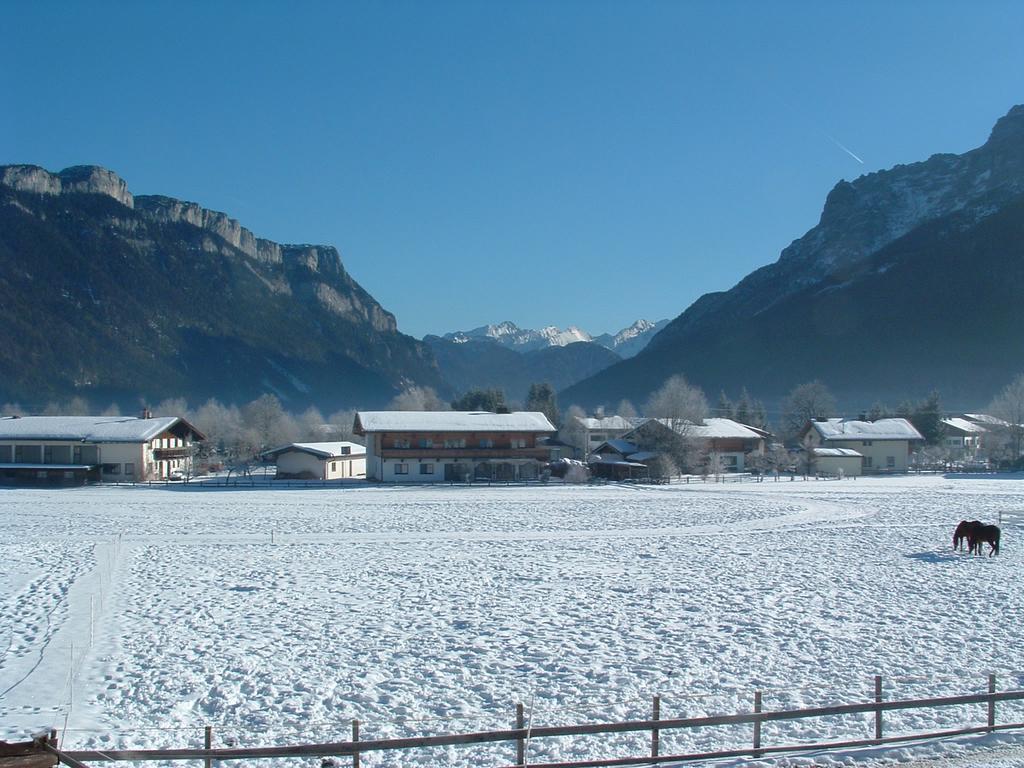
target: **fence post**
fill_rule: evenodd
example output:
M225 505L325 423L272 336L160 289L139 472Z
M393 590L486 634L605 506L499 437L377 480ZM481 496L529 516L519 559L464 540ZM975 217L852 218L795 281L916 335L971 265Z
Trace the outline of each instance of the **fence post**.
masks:
M660 736L660 729L656 727L652 728L651 756L656 758L659 754ZM660 696L656 695L653 698L653 713L652 720L656 721L660 720Z
M360 720L356 719L352 719L352 726L353 758L353 768L360 768L360 756L357 745L359 741Z
M881 708L876 708L875 713L875 740L880 742L883 737L882 712ZM875 675L874 680L874 697L876 705L882 702L882 675Z
M762 756L761 747L761 721L759 718L754 720L753 743L753 756L756 758ZM762 710L762 691L756 690L754 696L754 713L759 714Z
M516 765L521 766L525 765L525 738L521 735L517 737ZM516 703L516 729L520 731L525 728L524 708L522 703Z
M995 725L995 698L990 698L988 702L988 718L987 723L989 732L993 732ZM988 677L988 691L990 694L994 694L996 690L996 674L990 673Z
M207 725L205 728L204 739L204 748L209 752L212 748L212 726ZM212 759L208 754L205 760L205 768L212 768Z

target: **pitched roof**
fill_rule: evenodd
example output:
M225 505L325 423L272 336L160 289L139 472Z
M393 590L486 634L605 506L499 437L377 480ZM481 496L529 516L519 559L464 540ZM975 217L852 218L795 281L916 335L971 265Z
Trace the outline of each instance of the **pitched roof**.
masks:
M576 417L579 422L588 430L629 430L642 423L646 419L634 417L629 418L615 415L600 418L588 417Z
M178 425L183 425L199 439L206 439L201 433L180 417L161 417L142 419L134 417L70 416L13 416L0 418L0 439L79 441L101 443L124 442L145 442Z
M761 439L768 433L726 418L705 418L703 424L697 425L684 421L685 428L676 429L681 432L688 438L721 439L731 438L748 439ZM677 426L671 419L662 418L648 420L655 421L671 429Z
M823 440L924 440L923 436L918 431L909 421L903 418L890 418L873 421L845 420L838 418L832 418L825 421L810 421L810 427L816 430Z
M361 435L371 432L546 432L554 433L556 429L542 412L519 412L502 414L489 412L433 411L359 411L356 415L354 432Z
M963 418L953 417L952 418L942 419L942 423L953 429L968 433L979 434L987 432L987 430L979 424Z
M814 455L820 457L850 457L863 458L862 454L852 449L844 448L816 448L812 450Z
M307 453L319 458L327 459L341 457L348 458L365 455L365 447L356 443L345 441L327 442L293 443L260 453L262 458L273 459L284 453L292 451ZM348 453L343 452L343 448L348 448Z

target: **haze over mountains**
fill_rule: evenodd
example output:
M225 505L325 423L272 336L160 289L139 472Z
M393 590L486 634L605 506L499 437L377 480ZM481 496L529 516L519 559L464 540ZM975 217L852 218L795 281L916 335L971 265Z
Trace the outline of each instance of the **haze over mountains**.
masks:
M980 406L1024 367L1020 303L1024 290L1024 107L1015 107L997 123L985 145L961 155L946 154L838 183L828 196L819 223L784 250L777 261L750 274L728 291L705 295L671 322L640 321L620 333L594 337L579 328L527 330L506 322L419 341L399 332L395 318L357 284L332 246L279 244L258 238L230 217L172 197L132 195L125 181L109 170L85 165L54 173L30 165L0 166L0 318L7 334L0 352L0 400L34 404L74 396L129 405L175 396L243 402L272 391L290 408L380 407L407 385L432 386L445 398L475 386L502 387L512 401L523 398L530 383L547 380L560 389L560 404L611 405L626 397L639 404L670 375L681 372L711 395L746 389L769 403L808 379L822 379L849 409L923 395L937 387L946 401ZM643 316L642 291L637 291L636 316Z
M587 405L616 402L623 396L640 403L668 376L680 372L709 392L736 392L743 386L768 401L776 400L800 382L821 378L848 408L868 407L876 400L892 403L938 389L947 403L983 404L1024 367L1021 299L1024 276L1024 106L1015 106L995 125L985 145L961 155L938 154L924 161L839 182L828 195L819 224L784 250L777 261L750 274L729 291L704 295L659 333L639 355L612 366L560 393L560 402Z

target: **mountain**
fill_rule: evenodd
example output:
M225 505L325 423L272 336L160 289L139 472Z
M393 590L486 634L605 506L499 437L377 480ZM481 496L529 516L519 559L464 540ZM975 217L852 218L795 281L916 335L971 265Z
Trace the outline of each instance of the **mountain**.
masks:
M461 393L473 388L502 389L511 401L525 401L531 383L549 382L556 390L566 387L615 363L621 359L616 353L600 345L588 342L576 342L562 346L554 345L522 352L491 340L469 339L458 342L436 336L426 336L425 341L431 348L444 378L453 390Z
M431 352L425 344L398 332L394 316L382 308L347 272L336 249L319 245L285 245L258 238L227 215L164 196L133 196L124 181L111 171L93 166L79 166L55 174L33 165L0 166L0 318L6 333L0 351L0 399L35 406L48 400L82 396L99 406L114 401L134 409L142 398L149 401L182 396L195 403L210 397L240 404L270 390L291 409L383 405L407 382L445 389Z
M847 407L864 407L876 400L894 402L938 388L947 402L982 404L1021 369L1020 311L1009 288L1020 284L1022 233L1016 223L1024 193L1024 107L1016 106L997 122L986 144L961 155L944 154L838 183L828 196L818 225L781 252L779 260L752 273L729 291L704 295L665 328L636 356L610 367L560 394L560 402L593 405L627 397L641 403L666 377L680 372L710 393L738 391L744 385L764 400L776 401L796 385L815 377L823 380Z
M459 344L475 341L488 341L497 343L507 348L528 352L550 347L562 347L580 342L592 342L615 352L619 358L629 357L639 352L669 321L663 320L656 323L641 319L615 334L604 334L594 337L574 325L562 330L554 326L548 326L538 330L524 329L509 321L446 334L439 338Z

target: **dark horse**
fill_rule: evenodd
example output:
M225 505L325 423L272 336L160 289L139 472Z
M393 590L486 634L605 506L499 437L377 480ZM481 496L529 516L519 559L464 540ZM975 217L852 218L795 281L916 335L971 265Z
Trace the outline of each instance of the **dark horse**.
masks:
M995 525L981 525L974 533L974 537L969 539L970 551L976 551L980 556L983 543L988 543L990 547L989 557L999 554L1000 537L1001 532L999 527Z
M962 544L965 538L968 544L968 551L974 551L976 532L985 525L982 522L977 520L971 521L962 520L956 528L953 537L953 548L962 550Z

